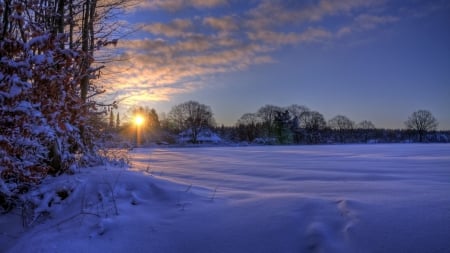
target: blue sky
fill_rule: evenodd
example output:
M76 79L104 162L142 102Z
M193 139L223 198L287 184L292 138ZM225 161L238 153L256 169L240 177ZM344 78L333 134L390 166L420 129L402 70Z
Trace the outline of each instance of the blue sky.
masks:
M265 104L284 106L295 104L303 105L320 112L328 119L339 114L345 115L356 122L370 119L377 127L404 128L403 123L412 112L421 109L430 110L440 122L439 129L450 129L450 1L439 1L339 0L304 1L296 0L146 0L122 17L129 25L138 26L140 30L121 40L117 49L128 61L110 65L108 70L115 74L103 80L109 98L121 100L120 108L125 113L129 107L139 105L154 108L159 112L168 112L172 106L190 100L196 100L212 107L218 124L233 125L243 113L254 112Z

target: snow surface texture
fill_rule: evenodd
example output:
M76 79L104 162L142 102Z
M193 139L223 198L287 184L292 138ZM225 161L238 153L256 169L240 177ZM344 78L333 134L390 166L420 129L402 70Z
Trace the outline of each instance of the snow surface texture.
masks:
M41 211L47 209L48 218L35 220L35 226L23 233L19 215L11 214L0 216L0 252L309 252L313 253L354 252L380 253L385 252L423 252L450 253L450 145L435 145L397 144L393 145L360 145L264 147L239 147L156 149L137 149L132 152L132 170L104 167L82 170L74 176L64 176L48 182L41 187L41 195L55 197L50 192L63 188L71 193L65 200L56 199L51 207L43 204Z

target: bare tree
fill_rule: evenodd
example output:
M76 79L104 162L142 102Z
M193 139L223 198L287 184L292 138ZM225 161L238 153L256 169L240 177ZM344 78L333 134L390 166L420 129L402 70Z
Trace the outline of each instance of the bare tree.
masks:
M348 141L346 137L348 137L351 130L353 130L355 125L354 122L345 116L341 115L338 115L328 121L328 126L332 129L336 131L340 142L343 142Z
M184 103L174 106L169 113L168 117L171 122L173 127L179 132L183 131L187 131L189 134L193 143L198 143L198 136L201 131L207 128L215 126L215 122L213 117L213 113L210 107L195 101L189 101Z
M374 136L375 125L370 121L366 120L363 120L356 125L357 131L360 135L362 139L363 137L364 142L368 142L371 136Z
M261 124L261 120L256 113L246 113L241 116L241 117L236 124L239 132L240 138L242 140L246 140L250 142L253 142L255 138L257 138Z
M266 136L269 137L273 137L275 132L275 118L277 114L278 113L284 111L282 108L274 105L265 105L258 110L257 115L261 118L264 130L266 131Z
M253 113L244 113L240 118L237 123L239 125L255 125L261 122L261 120L258 116L257 114Z
M300 127L306 138L307 143L313 144L321 142L320 141L320 131L324 129L326 127L326 123L324 118L323 115L316 111L308 111L304 113L303 112L300 123Z
M359 122L356 126L357 129L368 130L370 130L375 129L375 125L370 121L366 120L362 120L364 121Z
M321 130L325 128L326 127L326 123L324 118L323 115L316 111L307 111L309 112L305 112L302 118L302 120L300 124L300 127L305 129L312 130Z
M341 131L342 130L350 130L354 128L354 122L349 119L348 117L342 115L338 115L328 121L328 126L335 130Z
M302 119L307 112L310 112L309 108L305 106L301 105L300 105L295 104L291 105L286 108L292 116L293 117L292 119L293 127L294 129L300 127L300 126Z
M419 136L419 141L423 143L423 138L427 131L429 131L436 130L438 123L437 119L433 116L431 112L426 110L418 110L411 115L405 123L406 127L409 129L417 132Z

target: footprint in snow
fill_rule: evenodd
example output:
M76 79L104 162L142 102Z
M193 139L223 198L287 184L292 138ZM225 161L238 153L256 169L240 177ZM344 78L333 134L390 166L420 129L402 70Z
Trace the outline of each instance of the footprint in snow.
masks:
M325 252L324 245L326 239L327 229L325 225L321 223L317 222L312 222L308 227L306 231L307 247L308 252L314 253L318 253Z
M347 239L353 226L357 223L358 219L356 213L349 208L349 204L347 200L339 200L336 202L337 208L338 210L342 217L343 217L347 220L344 225L342 231L346 237Z

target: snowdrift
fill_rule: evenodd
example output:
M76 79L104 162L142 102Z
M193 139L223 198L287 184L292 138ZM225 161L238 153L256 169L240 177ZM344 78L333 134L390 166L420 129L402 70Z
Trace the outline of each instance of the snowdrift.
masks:
M384 252L450 252L450 215L450 145L426 145L404 144L400 145L348 145L322 146L179 148L175 149L136 149L131 154L132 167L128 169L101 167L80 170L78 174L46 181L39 190L33 193L36 198L42 198L42 206L37 207L43 217L33 217L30 228L24 230L19 212L0 216L0 252L351 252L379 253ZM57 192L68 192L64 199Z

